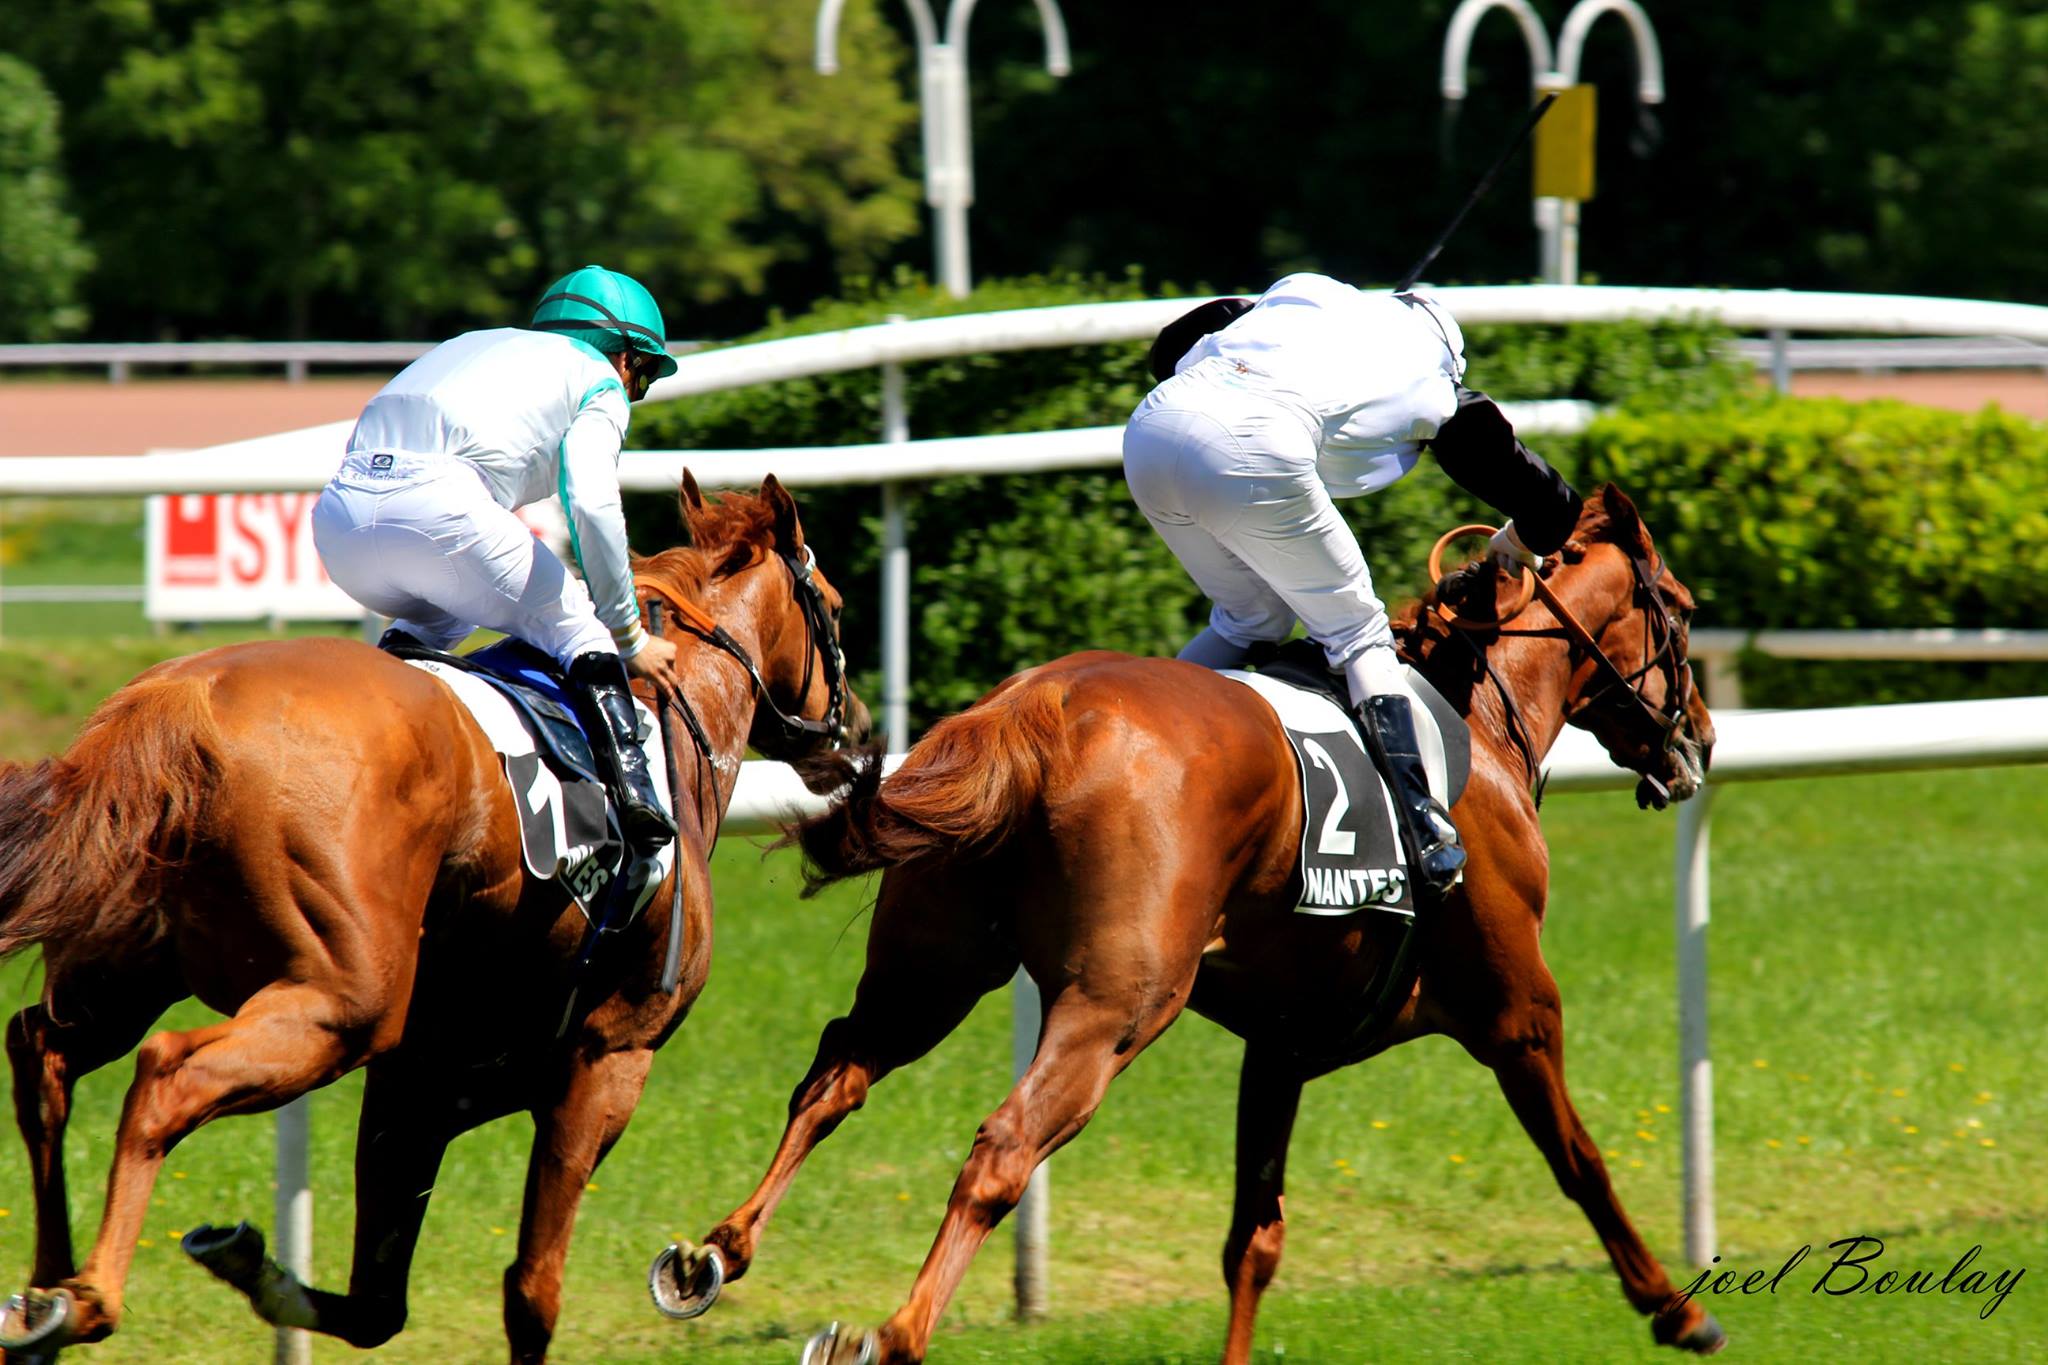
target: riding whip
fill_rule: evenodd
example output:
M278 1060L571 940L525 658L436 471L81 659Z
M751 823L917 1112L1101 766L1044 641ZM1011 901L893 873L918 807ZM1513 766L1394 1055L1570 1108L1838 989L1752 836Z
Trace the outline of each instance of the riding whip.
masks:
M681 821L677 819L678 834L674 845L671 910L665 959L660 982L661 993L668 994L675 990L680 978L683 931L683 860L681 854ZM678 772L671 732L670 709L665 698L657 695L656 702L672 812L680 816ZM647 605L648 621L651 634L658 638L662 635L663 603L657 598L649 598Z
M1398 294L1408 292L1440 252L1471 210L1485 196L1500 172L1519 149L1559 96L1554 92L1547 95L1529 111L1517 132L1475 186L1459 209L1425 252L1404 275L1392 292Z

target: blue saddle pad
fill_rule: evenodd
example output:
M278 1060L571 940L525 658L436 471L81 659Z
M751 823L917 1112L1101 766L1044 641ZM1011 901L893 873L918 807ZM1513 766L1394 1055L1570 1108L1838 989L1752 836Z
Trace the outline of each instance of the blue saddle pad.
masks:
M428 658L471 672L504 694L525 719L544 760L561 776L604 785L594 760L592 746L561 670L553 658L518 639L508 638L486 648L463 655L410 649L400 652L402 657Z

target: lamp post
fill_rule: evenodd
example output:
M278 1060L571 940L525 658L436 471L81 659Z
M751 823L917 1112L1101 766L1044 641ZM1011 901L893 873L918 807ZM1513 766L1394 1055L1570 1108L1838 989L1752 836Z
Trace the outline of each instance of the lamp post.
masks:
M953 297L965 297L971 286L966 212L973 202L972 146L968 96L967 33L978 0L950 0L942 38L929 0L907 0L918 50L921 117L927 200L935 212L935 275ZM1056 79L1071 70L1066 31L1058 0L1034 0L1045 32L1045 66ZM845 0L821 0L816 26L816 69L827 76L837 71L836 42Z
M1646 105L1661 104L1664 99L1661 53L1650 18L1634 0L1579 0L1564 21L1554 53L1542 20L1527 0L1463 0L1453 15L1445 37L1440 86L1442 96L1453 110L1466 94L1470 47L1475 28L1487 12L1497 8L1508 10L1520 27L1531 56L1531 99L1577 86L1585 38L1594 23L1611 12L1628 23L1636 46L1639 103ZM1540 195L1533 206L1540 237L1540 267L1543 278L1550 283L1577 283L1579 200Z

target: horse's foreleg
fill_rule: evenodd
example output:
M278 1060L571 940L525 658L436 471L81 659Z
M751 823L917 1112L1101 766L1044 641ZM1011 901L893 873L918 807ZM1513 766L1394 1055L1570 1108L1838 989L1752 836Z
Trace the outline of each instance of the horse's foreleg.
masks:
M1546 968L1541 983L1547 987L1504 1019L1484 1057L1512 1108L1545 1157L1562 1191L1582 1208L1611 1259L1630 1304L1651 1318L1655 1340L1702 1353L1717 1352L1726 1340L1713 1318L1691 1297L1680 1301L1666 1272L1640 1238L1620 1204L1598 1150L1573 1107L1564 1080L1561 1011Z
M553 1103L535 1110L535 1134L527 1178L517 1254L504 1276L504 1321L514 1365L535 1365L545 1360L559 1314L562 1279L575 1214L592 1174L623 1132L638 1103L653 1059L651 1049L608 1053L592 1061L571 1063L563 1089Z
M1303 1083L1297 1071L1283 1058L1260 1054L1256 1047L1247 1047L1241 1070L1236 1126L1236 1183L1232 1224L1223 1255L1223 1275L1230 1294L1230 1316L1223 1365L1247 1365L1251 1358L1255 1317L1261 1296L1278 1269L1284 1242L1283 1188L1286 1157Z
M95 992L89 1004L68 992L57 993L57 1013L39 1004L19 1011L7 1025L6 1046L13 1073L13 1092L17 1122L28 1149L36 1220L36 1242L30 1285L51 1287L75 1272L63 1145L76 1081L133 1049L159 1014L183 992L156 988L144 983L122 983L114 988Z
M193 1130L221 1115L273 1109L342 1074L359 1057L339 1021L349 1016L340 999L310 986L273 986L257 993L230 1020L194 1031L158 1033L143 1044L137 1056L136 1077L125 1099L101 1224L92 1250L79 1274L61 1284L76 1303L72 1339L95 1340L113 1331L119 1320L126 1279L155 1179L167 1154Z

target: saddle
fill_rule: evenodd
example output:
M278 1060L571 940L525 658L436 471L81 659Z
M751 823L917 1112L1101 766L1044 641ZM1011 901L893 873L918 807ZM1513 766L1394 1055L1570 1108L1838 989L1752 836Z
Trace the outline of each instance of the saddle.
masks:
M594 758L593 749L559 664L550 656L519 639L509 637L483 649L460 655L420 646L392 646L386 651L401 659L425 661L464 671L484 681L509 701L525 723L543 760L558 778L602 784Z
M554 659L522 641L509 638L480 650L459 655L413 645L393 645L385 652L436 675L455 693L499 754L518 814L525 865L532 877L561 882L590 924L582 958L586 960L598 937L624 928L645 905L674 864L674 850L666 846L652 858L633 860L570 686ZM664 764L657 753L649 756L658 796L672 808ZM639 702L643 718L643 741L656 730Z

